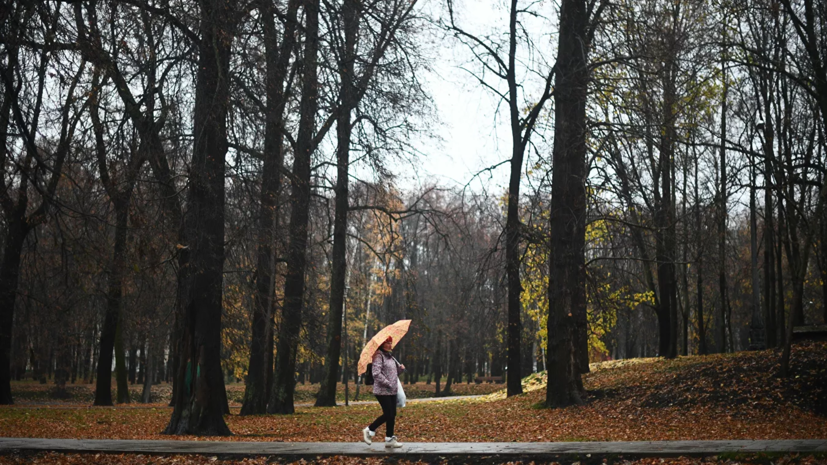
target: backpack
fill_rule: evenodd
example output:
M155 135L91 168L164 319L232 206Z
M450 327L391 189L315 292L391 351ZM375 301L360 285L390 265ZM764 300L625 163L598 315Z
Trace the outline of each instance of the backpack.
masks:
M367 370L364 375L364 384L367 385L373 385L374 383L374 378L372 372L372 363L367 364Z

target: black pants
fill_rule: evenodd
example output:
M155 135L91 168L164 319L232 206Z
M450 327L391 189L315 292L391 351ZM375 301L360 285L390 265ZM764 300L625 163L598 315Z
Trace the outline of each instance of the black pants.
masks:
M396 395L375 395L382 408L383 414L376 419L369 427L370 431L375 432L379 426L386 422L386 437L390 437L394 436L394 428L397 404Z

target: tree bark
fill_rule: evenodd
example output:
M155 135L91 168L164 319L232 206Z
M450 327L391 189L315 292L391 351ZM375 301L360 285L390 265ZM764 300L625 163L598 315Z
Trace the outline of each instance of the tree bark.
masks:
M229 88L228 83L230 48L233 35L231 19L234 9L232 3L227 0L201 0L199 55L194 112L194 142L190 176L188 211L185 219L183 247L189 249L189 271L186 275L187 282L184 286L188 291L182 306L180 357L177 382L181 384L174 400L174 410L164 434L231 435L223 417L226 401L221 365L220 339L223 281L224 243L224 188L227 135L226 121L229 104ZM193 385L185 385L188 369Z
M553 154L552 193L550 218L551 244L549 283L548 351L547 356L548 379L546 401L547 407L561 407L582 403L579 388L580 372L577 360L576 333L578 322L586 313L585 271L586 177L586 104L588 73L587 54L589 43L586 33L588 17L585 0L563 0L561 6L555 93L555 130Z
M305 31L305 42L299 124L293 168L292 189L290 201L291 209L291 219L289 229L289 246L287 256L288 266L284 290L284 303L278 340L274 377L267 413L294 414L295 367L302 319L310 198L311 159L314 150L313 139L317 106L317 70L318 62L319 0L303 0L306 20Z
M25 212L25 205L23 209L18 208L14 209L15 216L6 216L7 226L3 259L0 268L0 316L0 377L0 404L5 405L13 404L13 399L10 387L11 376L10 367L11 362L10 358L14 315L14 308L16 301L20 269L20 261L25 240L30 229L26 223Z

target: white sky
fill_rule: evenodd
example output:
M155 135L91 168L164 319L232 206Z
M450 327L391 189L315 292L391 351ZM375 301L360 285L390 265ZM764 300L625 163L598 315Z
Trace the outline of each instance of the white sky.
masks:
M497 115L498 98L460 66L476 69L467 48L450 37L445 37L433 54L432 71L423 76L427 91L433 99L439 122L431 129L440 140L421 139L414 144L428 157L419 167L417 179L408 179L402 174L401 184L437 184L447 187L461 187L471 182L470 189L479 190L484 182L486 190L493 193L503 193L507 187L510 165L506 163L475 178L475 173L510 159L511 143L507 105L502 104ZM458 25L479 36L496 31L507 32L507 2L500 0L455 0L455 11ZM556 24L552 26L547 20L521 17L531 31L544 31L536 35L535 42L547 53L550 48L550 32L555 32ZM522 1L520 8L532 4L535 10L556 22L556 6L551 2ZM446 16L443 0L425 0L429 4L425 7L434 18L439 14ZM541 88L528 84L525 90L531 96L538 95Z
M422 166L421 180L432 181L445 186L464 186L481 170L510 158L511 143L506 122L502 121L502 115L495 117L496 100L488 93L473 82L466 72L457 68L447 61L436 63L434 73L429 73L427 90L434 100L439 122L433 130L440 139L436 141L420 140L423 152L427 154L427 161ZM483 180L493 190L504 190L508 180L508 165L504 165L491 172L483 173L471 186Z

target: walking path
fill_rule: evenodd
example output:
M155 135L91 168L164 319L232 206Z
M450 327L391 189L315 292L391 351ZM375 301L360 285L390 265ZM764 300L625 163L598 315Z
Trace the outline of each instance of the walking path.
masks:
M594 461L606 457L613 461L618 458L691 456L704 457L730 453L748 454L777 453L827 454L827 440L760 440L690 441L603 442L509 443L407 443L399 450L386 449L381 441L369 446L363 443L258 442L148 440L103 440L0 438L0 455L28 451L56 451L70 453L192 454L227 457L260 456L274 456L310 459L322 456L373 456L394 455L413 459L444 458L464 458L472 461L494 456L530 460L558 460L562 459Z

